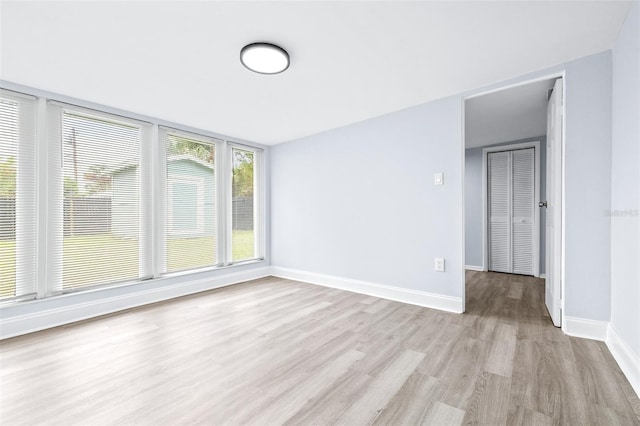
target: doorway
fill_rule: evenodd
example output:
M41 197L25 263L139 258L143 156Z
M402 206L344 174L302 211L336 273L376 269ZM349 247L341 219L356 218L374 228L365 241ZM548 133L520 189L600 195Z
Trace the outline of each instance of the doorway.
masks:
M544 288L544 303L554 325L560 326L562 301L562 170L564 103L563 76L558 75L480 93L464 98L463 162L464 174L463 191L464 213L464 253L466 274L485 273L500 273L503 285L520 280L518 276L540 277L534 281Z

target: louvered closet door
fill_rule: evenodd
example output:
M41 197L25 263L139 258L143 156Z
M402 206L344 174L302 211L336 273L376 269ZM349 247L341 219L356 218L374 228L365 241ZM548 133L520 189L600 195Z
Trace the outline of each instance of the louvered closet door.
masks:
M534 271L533 263L534 259L534 216L535 164L534 147L520 150L497 152L488 154L488 166L489 254L489 270L499 272L533 275Z
M510 191L511 187L510 158L510 151L488 153L488 195L489 217L489 270L499 272L511 272L511 214Z
M533 251L534 239L534 148L512 151L512 231L513 273L527 275L533 275L534 271L533 264L534 255Z

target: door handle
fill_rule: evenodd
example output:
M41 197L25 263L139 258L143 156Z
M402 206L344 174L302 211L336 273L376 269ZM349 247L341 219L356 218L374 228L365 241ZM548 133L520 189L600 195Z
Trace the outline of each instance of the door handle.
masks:
M547 201L540 201L538 204L538 206L542 208L543 207L547 208Z

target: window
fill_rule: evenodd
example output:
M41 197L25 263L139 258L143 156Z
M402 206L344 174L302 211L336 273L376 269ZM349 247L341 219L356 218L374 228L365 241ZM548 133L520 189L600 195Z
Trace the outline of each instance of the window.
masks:
M216 150L215 141L202 137L179 132L169 129L162 129L162 134L166 147L166 203L165 258L161 272L173 272L216 265L218 261L217 235L218 217L216 166Z
M258 185L257 184L258 174L257 170L259 151L237 146L232 146L231 151L232 177L231 194L231 258L233 262L255 259L261 256L259 243L261 239L259 235L260 229L258 220L260 216L259 211Z
M174 273L222 267L264 258L264 205L261 189L262 150L121 115L13 92L2 89L0 99L0 298L3 302L15 299L44 298L63 293L84 291L97 286L128 285Z
M35 295L36 269L36 191L35 183L36 103L35 99L16 94L3 90L0 95L0 299Z
M54 289L64 291L89 286L132 280L142 277L145 273L141 259L141 198L140 159L142 132L140 125L110 116L63 107L59 109L60 124L60 144L62 170L58 178L62 183L58 187L62 213L55 217L58 227L57 232L62 234L61 243L52 249L62 252L62 262L57 262Z

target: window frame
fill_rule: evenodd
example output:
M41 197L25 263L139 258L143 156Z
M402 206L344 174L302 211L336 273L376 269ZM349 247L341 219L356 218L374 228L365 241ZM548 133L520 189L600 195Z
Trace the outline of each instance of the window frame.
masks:
M16 164L15 229L15 291L14 295L0 299L1 304L17 301L31 300L37 298L38 294L39 254L38 248L39 232L38 188L40 176L38 164L39 126L39 100L37 96L6 89L0 86L0 95L16 103L18 110L23 107L22 102L32 102L32 116L35 128L31 130L32 138L30 146L24 143L23 137L25 123L18 118L18 144L16 148L17 159ZM21 207L32 203L32 211L36 215L32 218L26 218L18 213ZM23 194L20 187L30 183L31 189L30 193ZM32 247L32 253L21 253L20 246ZM27 228L30 223L33 228L32 232L21 232L21 228ZM34 154L33 158L24 155L25 148ZM26 292L20 292L21 287ZM34 283L27 283L32 279Z
M156 249L156 268L154 272L154 277L172 276L205 271L214 269L224 266L224 238L224 227L221 227L224 201L223 195L224 185L221 178L225 175L221 172L224 156L221 152L226 145L223 140L213 137L194 132L181 130L171 126L158 126L157 151L158 167L154 176L157 187L155 191L157 201L155 210L157 219L154 229L154 234L157 238ZM217 221L214 225L216 229L216 244L215 248L216 258L214 263L210 265L176 271L168 271L167 262L167 237L169 233L169 184L167 154L167 144L169 135L181 137L205 144L213 145L214 149L214 164L216 199L215 210Z
M261 261L265 259L265 230L266 226L265 217L265 205L264 198L265 186L265 178L263 160L264 154L264 150L260 148L233 142L228 142L227 163L228 167L227 174L227 226L228 232L226 235L227 252L226 265L235 265L247 263L255 261ZM233 193L232 189L233 181L233 150L236 149L252 152L254 156L253 189L254 191L253 208L254 234L254 257L235 261L233 259L233 246L232 241L233 219L232 208L233 210Z
M268 216L265 207L266 181L265 154L261 145L244 141L240 142L216 133L106 106L5 81L0 81L0 89L10 95L35 100L35 166L36 208L35 285L37 292L29 297L4 298L0 301L2 305L81 293L88 293L129 286L134 293L136 285L151 281L161 283L168 278L193 275L199 273L265 262L266 245L265 240ZM140 266L146 272L137 279L99 284L64 290L55 287L52 275L56 262L62 263L62 251L56 256L51 249L57 241L53 236L56 228L50 209L63 201L63 196L56 200L56 185L62 190L62 183L56 183L51 177L62 173L61 136L55 144L50 133L57 131L62 132L61 112L63 108L83 114L118 123L133 123L141 128L142 136L140 147L140 191L145 195L140 197ZM163 246L163 233L158 231L166 216L163 208L166 195L166 179L162 182L166 152L161 140L162 128L200 140L211 141L216 145L217 237L217 263L211 266L168 273L161 273L160 263ZM255 258L231 262L231 245L227 238L231 236L231 181L232 167L229 160L233 146L255 152L254 191L254 220L256 229L254 241Z
M47 98L45 107L47 112L46 131L48 148L47 187L48 198L46 212L38 210L38 214L44 214L47 220L46 235L47 275L43 282L38 283L41 289L37 298L46 298L58 295L88 291L95 289L133 284L153 278L152 263L152 247L155 242L151 224L145 218L152 216L153 203L149 202L152 192L152 165L150 161L152 123L121 115ZM64 196L60 197L63 187L63 142L62 132L64 115L66 111L89 118L94 118L113 124L129 126L140 130L140 138L138 170L139 189L138 242L138 259L139 269L137 278L95 284L65 289L63 285L62 266L64 252L63 247L64 238L63 231L63 208Z

